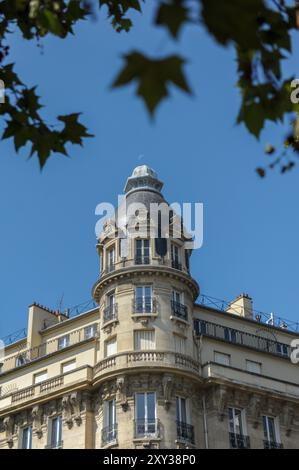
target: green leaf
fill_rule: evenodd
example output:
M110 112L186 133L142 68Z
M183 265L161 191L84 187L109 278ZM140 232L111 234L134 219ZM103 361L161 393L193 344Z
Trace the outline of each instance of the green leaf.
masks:
M184 0L171 0L166 3L161 3L157 13L156 19L155 21L157 25L165 26L173 37L177 37L183 25L189 21L189 12L188 8L184 4Z
M114 88L123 86L133 82L137 82L137 95L142 98L150 114L153 114L161 101L169 96L169 87L172 83L185 92L190 94L191 92L182 69L185 60L178 56L172 56L162 59L151 59L138 52L133 52L123 57L125 60L125 65L112 85Z

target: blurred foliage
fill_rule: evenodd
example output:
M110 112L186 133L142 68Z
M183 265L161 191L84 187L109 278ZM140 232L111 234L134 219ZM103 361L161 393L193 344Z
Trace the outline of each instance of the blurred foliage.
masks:
M178 41L185 27L204 27L211 37L221 46L235 48L237 67L237 85L240 91L241 103L236 123L243 124L257 139L268 121L279 123L290 122L289 135L282 137L282 149L275 149L273 145L266 145L266 153L271 159L265 168L258 168L257 173L263 178L268 169L279 167L282 174L294 167L299 153L299 86L294 77L285 77L282 70L282 62L292 55L292 35L299 27L299 14L294 1L278 0L155 0L153 22L155 27L164 28L173 40ZM10 47L9 42L10 36L19 30L25 40L34 40L38 41L50 34L63 39L74 32L74 27L78 22L93 17L99 9L103 9L117 33L128 32L133 26L132 13L142 12L142 0L0 0L0 78L4 81L6 89L6 103L0 105L0 113L6 122L2 139L13 138L16 151L27 144L31 145L30 156L36 154L42 168L52 153L67 155L67 144L83 144L83 139L91 136L79 120L80 113L57 117L57 123L47 124L41 116L42 107L35 88L28 88L17 75L15 65L9 62ZM148 111L153 116L162 101L169 96L173 85L191 95L191 91L184 69L186 58L176 55L157 57L150 57L135 49L123 57L123 65L112 85L115 89L135 82L137 95L143 100Z

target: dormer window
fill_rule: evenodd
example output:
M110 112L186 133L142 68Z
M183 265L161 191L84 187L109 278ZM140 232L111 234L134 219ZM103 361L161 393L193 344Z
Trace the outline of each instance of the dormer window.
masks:
M149 264L150 262L150 244L148 239L138 239L136 240L135 251L135 264Z

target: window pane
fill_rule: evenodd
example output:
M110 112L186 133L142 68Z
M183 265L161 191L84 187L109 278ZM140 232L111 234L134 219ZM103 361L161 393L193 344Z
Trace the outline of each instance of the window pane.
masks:
M154 421L155 419L155 393L148 393L147 396L147 417L149 421Z
M138 393L137 396L137 420L144 420L145 418L145 395L142 393Z

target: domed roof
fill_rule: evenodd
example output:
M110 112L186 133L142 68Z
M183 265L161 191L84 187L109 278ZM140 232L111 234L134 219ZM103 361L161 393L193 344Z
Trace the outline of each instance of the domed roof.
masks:
M133 171L131 176L127 180L124 190L126 194L130 193L134 191L150 191L160 193L164 183L160 181L156 172L147 165L142 165L136 167Z

